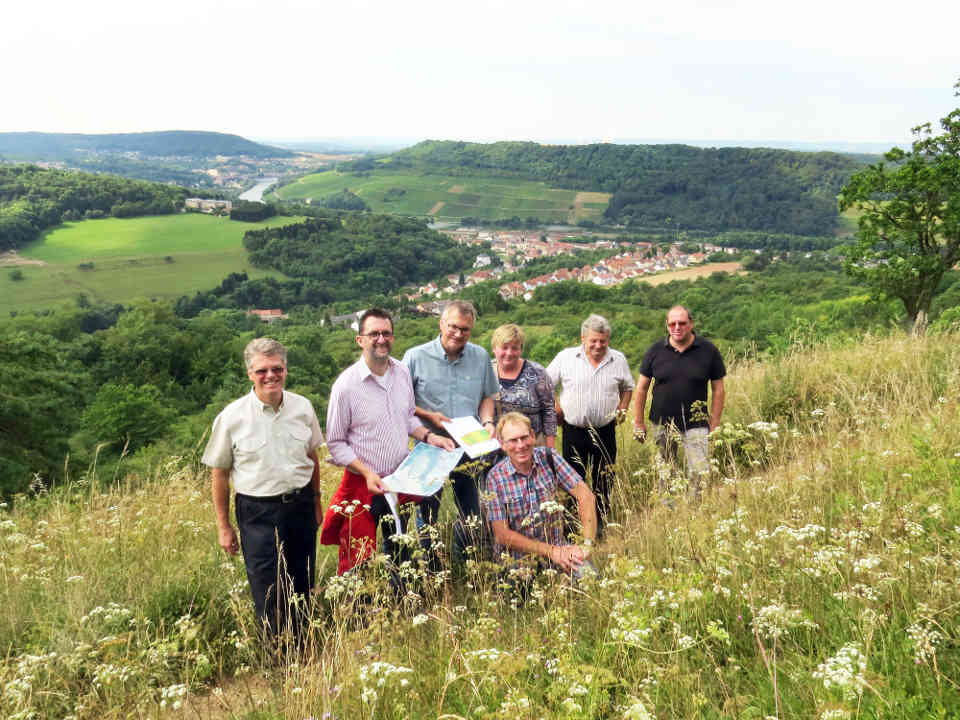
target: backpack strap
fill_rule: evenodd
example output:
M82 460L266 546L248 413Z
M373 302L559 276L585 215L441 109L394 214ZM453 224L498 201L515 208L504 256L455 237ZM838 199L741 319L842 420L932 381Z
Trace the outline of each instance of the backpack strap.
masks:
M546 446L547 460L548 464L552 473L555 479L557 475L554 457L554 451L550 448Z

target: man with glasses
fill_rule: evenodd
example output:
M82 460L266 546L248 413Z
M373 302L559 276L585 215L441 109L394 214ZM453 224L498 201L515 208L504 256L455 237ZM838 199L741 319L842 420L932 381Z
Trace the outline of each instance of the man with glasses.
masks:
M311 402L307 398L284 390L287 373L287 352L283 345L270 338L256 338L245 347L244 356L248 376L253 385L250 393L228 405L216 418L201 461L211 468L213 502L216 514L219 545L231 556L242 550L257 617L271 641L288 628L297 642L301 641L314 582L316 535L322 512L316 451L324 440ZM231 523L229 513L231 481L234 489L238 534Z
M342 574L369 556L375 545L377 528L384 517L391 517L382 478L392 474L409 453L408 438L450 450L456 446L454 442L431 431L416 417L413 386L408 368L390 356L394 342L393 319L388 311L373 307L361 315L356 340L362 352L359 360L344 371L334 383L329 400L326 426L327 444L334 464L344 467L343 479L326 512L320 542L340 545L338 573ZM353 499L370 507L369 513L359 508L348 516L341 509ZM385 548L398 560L400 551L389 539L390 532L385 531ZM422 499L400 495L400 501Z
M648 389L652 379L654 383L649 419L655 424L655 440L664 460L675 464L679 447L682 443L690 498L699 499L703 479L709 474L708 435L719 425L725 399L724 379L726 372L722 357L713 343L695 334L692 314L687 308L677 305L668 310L666 323L667 338L653 344L645 354L638 381L635 408L634 435L641 443L645 440L647 430L644 419ZM711 402L707 413L708 383L710 388Z
M432 341L409 349L404 355L402 361L410 371L414 389L417 415L433 434L449 437L441 423L457 417L474 416L494 436L495 397L499 391L499 382L487 352L481 346L468 342L476 319L476 313L472 304L465 301L453 301L444 310L439 321L440 335ZM480 504L477 480L466 462L455 468L451 475L457 506L466 527L480 528ZM422 502L421 509L428 523L435 522L442 492Z
M486 517L492 528L497 559L507 552L515 561L532 555L538 559L537 567L543 564L542 558L551 565L578 578L589 564L587 559L596 534L597 522L595 497L576 471L551 448L535 446L535 438L529 418L522 413L511 412L502 416L497 429L499 438L507 457L494 466L487 478L487 491L484 498ZM563 505L558 501L558 492L561 488L576 500L582 540L580 545L570 544L564 537Z

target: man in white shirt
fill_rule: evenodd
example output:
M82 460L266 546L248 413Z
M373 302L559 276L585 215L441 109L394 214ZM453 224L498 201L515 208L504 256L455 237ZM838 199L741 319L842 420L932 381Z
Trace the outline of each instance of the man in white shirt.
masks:
M625 419L635 385L624 353L608 347L612 327L603 316L592 314L581 325L581 345L561 350L547 368L547 375L559 391L556 410L558 419L562 421L562 455L584 479L591 477L597 504L598 536L602 533L610 510L609 492L617 453L616 426Z
M253 385L250 393L227 406L216 418L201 462L211 467L213 504L216 512L219 545L230 555L242 550L256 613L271 640L288 628L297 640L306 626L310 590L314 583L316 535L322 512L316 451L323 440L316 415L309 399L284 390L287 370L285 346L270 338L256 338L249 343L243 353L248 375ZM229 520L230 482L234 487L238 534Z

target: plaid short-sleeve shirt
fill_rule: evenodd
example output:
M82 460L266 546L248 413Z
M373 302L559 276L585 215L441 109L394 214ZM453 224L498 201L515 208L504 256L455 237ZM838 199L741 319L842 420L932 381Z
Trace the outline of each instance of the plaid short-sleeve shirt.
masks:
M508 528L529 538L555 545L564 545L562 507L557 501L557 492L560 487L569 492L582 480L575 470L554 450L544 447L535 447L533 451L533 469L529 475L524 475L516 470L508 457L494 466L487 477L487 489L483 499L487 522L505 521ZM552 453L555 473L550 468L546 453ZM496 557L505 551L505 547L497 545L495 549ZM511 555L516 558L522 557L523 553L512 549ZM553 505L542 506L549 501L553 501Z

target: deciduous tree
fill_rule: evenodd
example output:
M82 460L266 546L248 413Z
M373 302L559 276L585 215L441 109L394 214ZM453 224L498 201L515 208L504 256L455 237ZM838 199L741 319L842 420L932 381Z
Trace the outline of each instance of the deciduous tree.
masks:
M960 260L960 111L959 107L940 120L941 134L935 135L929 122L914 128L915 139L909 152L896 147L885 154L885 160L855 174L841 192L840 209L855 208L861 212L856 240L846 251L845 267L850 274L865 281L875 294L901 299L916 335L924 332L933 296L945 272ZM955 94L960 96L960 85L958 81Z

